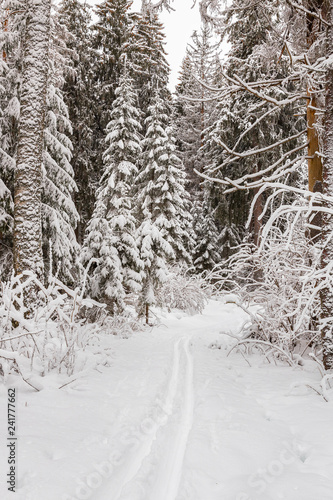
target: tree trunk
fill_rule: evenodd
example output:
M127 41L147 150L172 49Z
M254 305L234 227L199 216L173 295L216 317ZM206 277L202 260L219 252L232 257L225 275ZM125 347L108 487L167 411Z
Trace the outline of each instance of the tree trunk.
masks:
M308 97L307 104L307 127L308 149L308 183L310 191L320 190L318 183L322 183L322 164L321 157L315 154L319 152L319 140L316 128L315 127L317 119L316 113L317 103L316 96L312 89L308 87L307 92ZM304 5L308 12L306 15L307 35L307 48L310 49L313 44L317 41L319 33L318 19L311 15L311 12L317 13L319 12L326 17L323 11L324 5L324 0L305 0Z
M323 194L333 197L333 67L331 62L327 67L326 80L325 112L324 149L325 158L323 164ZM326 369L333 369L333 304L332 271L330 271L328 276L329 284L321 292L321 320L323 323L322 333L323 355L323 361ZM327 213L323 214L323 243L326 243L322 256L322 269L325 270L333 261L333 241L332 237L333 231L333 216ZM333 49L333 26L328 27L327 38L327 52L326 57L332 57ZM328 0L328 22L333 23L333 0ZM326 208L333 209L333 204L325 202Z
M147 302L145 305L145 310L146 324L149 324L149 305Z
M307 127L308 149L308 175L309 191L314 192L316 183L322 183L322 162L320 156L318 156L319 148L319 140L317 132L315 128L316 121L317 119L315 111L316 105L316 99L314 95L308 90L308 95L309 97L307 107Z
M253 213L253 237L254 243L258 248L260 244L260 238L262 227L262 219L260 219L263 209L263 199L262 194L260 194L257 199L254 206ZM257 195L259 189L255 189L254 191L254 195Z
M263 223L262 219L260 218L262 214L263 210L263 197L261 193L258 197L253 208L253 241L256 247L259 247L261 234ZM254 171L259 173L262 168L262 161L258 160L257 164L254 165ZM253 144L260 144L260 139L256 132L253 136ZM255 197L258 193L260 188L255 188L253 193ZM259 180L260 176L254 179L255 180Z
M6 17L3 23L3 31L6 32L8 31L8 8L6 11ZM5 49L3 49L3 61L6 62L7 62L7 54Z
M14 199L14 268L17 275L26 270L31 270L41 279L43 274L41 211L42 161L44 122L45 115L50 31L50 18L51 0L30 0L27 15L22 74L21 97L20 103L21 107L15 176Z

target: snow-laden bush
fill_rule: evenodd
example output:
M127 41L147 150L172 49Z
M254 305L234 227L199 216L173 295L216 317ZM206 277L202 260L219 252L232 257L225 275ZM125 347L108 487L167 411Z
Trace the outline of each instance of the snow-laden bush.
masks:
M205 280L199 277L190 276L181 268L176 267L169 271L167 279L159 288L157 294L157 304L158 306L167 308L169 311L174 308L179 309L189 314L202 313L205 306L210 295L210 290Z
M320 309L320 301L318 283L318 270L320 258L320 253L317 247L309 243L305 230L306 220L296 216L290 211L288 216L276 226L271 226L269 232L263 240L260 248L247 244L240 246L239 251L226 262L214 269L208 278L213 281L217 293L222 293L228 290L237 293L245 307L259 305L256 312L251 312L251 328L247 330L249 336L278 346L286 352L291 353L296 351L302 355L310 344L314 346L319 336L318 324Z
M103 320L100 324L100 330L110 335L114 335L121 338L128 338L135 332L142 331L143 327L142 323L138 320L137 316L134 310L132 311L125 310L122 314L111 316L106 314Z
M84 299L82 293L77 289L73 291L64 285L56 278L51 278L48 286L44 286L32 273L25 272L23 276L13 277L9 282L0 284L0 372L4 378L11 372L19 372L26 381L32 374L43 376L48 372L53 371L71 376L75 372L84 368L87 358L83 353L96 334L98 325L86 322L80 311L83 307L88 308L93 306L101 308L105 307L89 299ZM32 311L27 309L24 298L33 290L37 296L39 305Z

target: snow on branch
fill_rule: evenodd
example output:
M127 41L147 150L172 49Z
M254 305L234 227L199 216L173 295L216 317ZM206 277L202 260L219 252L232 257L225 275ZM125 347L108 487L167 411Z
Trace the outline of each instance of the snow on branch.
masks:
M142 0L142 9L141 7L142 12L144 12L151 11L151 12L165 9L169 12L176 10L172 6L171 8L170 2L173 2L173 0L160 0L154 3L152 0Z
M304 5L292 0L286 0L288 4L296 9L313 17L319 20L325 25L330 27L330 23L329 23L324 19L323 18L321 14L317 14L316 12L312 11L309 10L304 7Z
M307 142L283 154L275 163L260 171L251 174L247 174L240 178L235 180L225 177L222 179L211 175L213 171L220 170L225 165L231 163L232 159L229 160L211 170L207 170L208 174L206 174L194 169L195 173L206 180L220 184L229 188L224 191L225 194L241 190L255 189L261 187L263 184L268 185L268 184L276 181L287 173L294 171L296 167L293 166L305 160L305 156L297 157L287 163L284 163L288 158L291 155L307 147ZM268 176L264 175L266 174L273 171L272 175ZM247 182L253 178L253 182Z
M276 352L284 357L290 366L295 366L295 364L288 352L287 352L278 346L277 345L273 345L269 342L257 339L243 339L245 340L241 340L235 345L234 345L228 353L227 356L229 356L234 349L238 348L243 345L246 346L246 345L259 346L266 346L267 348L265 351L265 355L271 354L272 351L277 351Z
M216 136L212 139L231 155L233 155L238 158L246 158L255 155L263 153L280 146L285 143L296 139L307 132L307 130L302 130L302 131L292 136L290 136L279 141L264 148L247 151L243 153L239 153L235 151L235 148L231 149L219 139ZM259 175L253 174L257 177Z
M48 372L54 371L65 376L71 376L85 367L88 353L84 354L85 348L99 327L97 323L88 323L83 311L89 308L104 310L105 305L83 297L79 289L72 290L55 277L50 276L48 285L44 286L32 272L25 271L22 275L13 277L9 282L1 283L0 292L0 366L4 380L11 373L18 373L22 376L23 380L36 390L42 389L38 379ZM39 299L34 311L28 311L24 303L25 294L33 286Z
M237 92L244 89L244 85L239 85L236 80L231 77L225 73L221 68L220 70L221 73L227 81L234 84L234 86L224 87L217 88L208 84L195 75L193 75L194 79L203 87L208 90L212 92L221 93L226 91L231 92ZM291 81L300 81L300 76L294 74L290 76L283 79L263 80L259 80L251 83L251 88L277 86L284 83Z
M310 97L305 94L297 94L291 97L284 99L280 100L280 101L268 95L261 92L258 92L252 84L244 82L241 78L236 75L234 75L235 80L246 90L254 95L260 99L268 102L273 104L277 106L285 106L294 102L300 99L310 99Z

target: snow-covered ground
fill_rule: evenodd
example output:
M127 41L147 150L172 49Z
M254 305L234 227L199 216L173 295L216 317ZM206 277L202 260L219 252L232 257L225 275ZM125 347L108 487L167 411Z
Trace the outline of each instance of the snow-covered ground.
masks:
M7 389L2 386L0 392L1 478L0 499L38 500L226 500L333 500L333 402L328 403L304 386L293 388L295 382L319 383L320 375L314 363L295 369L283 365L275 366L259 356L249 357L251 367L239 353L226 354L235 341L221 332L237 333L247 315L234 304L210 301L202 315L188 316L181 313L163 314L159 326L135 334L127 340L108 335L103 341L109 353L107 366L101 366L60 390L56 388L56 381L50 377L44 390L36 394L26 385L18 385L18 485L16 494L7 491L5 474L8 469L6 447Z

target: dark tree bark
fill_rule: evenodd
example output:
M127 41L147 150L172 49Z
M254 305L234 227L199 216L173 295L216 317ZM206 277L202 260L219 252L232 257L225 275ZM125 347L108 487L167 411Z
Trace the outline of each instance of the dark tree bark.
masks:
M29 0L27 15L21 89L21 108L15 177L14 208L14 268L17 275L26 270L31 270L41 279L43 275L41 208L42 160L44 121L46 104L46 95L48 68L48 61L50 30L50 18L51 0Z
M322 183L322 164L321 157L317 154L319 151L319 140L316 128L317 117L316 113L317 103L316 94L314 90L308 87L307 116L308 155L308 176L309 190L313 192L316 184L318 190L318 183ZM308 11L306 16L307 36L307 48L310 49L313 44L317 41L320 30L322 28L318 20L315 16L312 16L310 12L314 12L316 14L321 13L322 16L326 17L325 0L304 0L304 6Z
M323 178L323 194L327 195L333 198L333 66L331 61L327 68L326 79L326 87L324 147ZM323 352L323 361L326 369L333 369L333 294L332 271L329 272L328 284L321 292L321 320L323 324L322 334ZM333 261L333 216L328 213L323 213L323 228L322 235L325 246L322 256L322 269L325 270ZM330 23L327 33L327 57L332 57L333 53L333 27ZM328 15L327 19L329 23L333 22L333 0L327 0ZM326 208L333 210L333 204L325 202Z
M314 192L316 183L322 182L322 164L321 157L317 154L319 151L319 140L317 132L315 127L317 119L315 109L313 109L317 107L315 95L314 97L308 89L308 94L310 98L308 99L307 112L307 127L308 149L308 176L309 190Z

